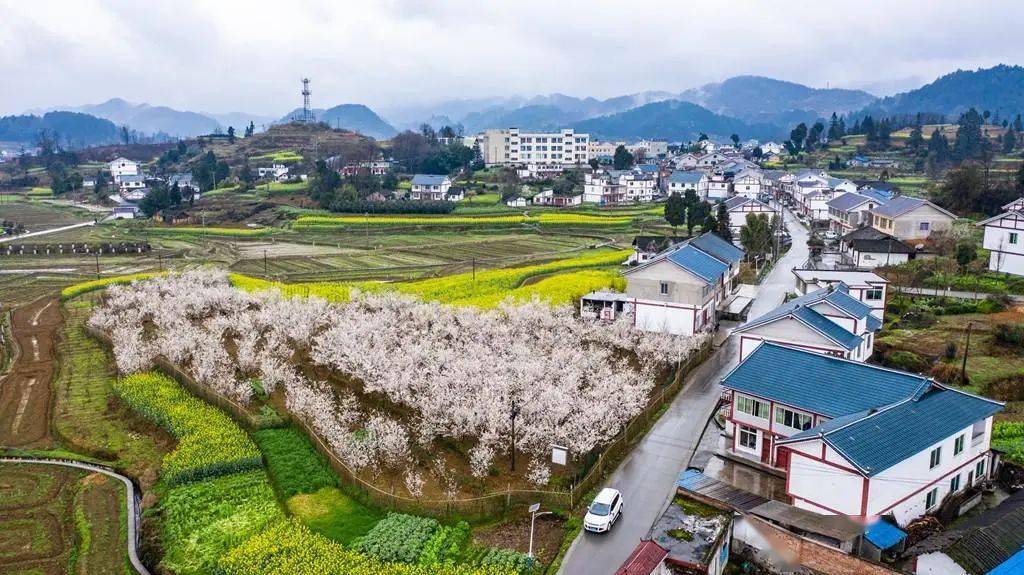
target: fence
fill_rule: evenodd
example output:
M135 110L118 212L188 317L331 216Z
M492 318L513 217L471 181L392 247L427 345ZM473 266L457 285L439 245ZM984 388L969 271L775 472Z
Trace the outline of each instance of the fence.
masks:
M682 388L686 374L695 368L712 353L711 337L678 366L671 381L653 392L646 407L625 426L619 436L598 454L596 460L580 480L571 483L569 489L560 491L517 489L509 488L477 497L442 499L416 498L397 494L395 482L385 489L362 478L338 457L308 423L300 418L292 417L291 421L302 429L342 480L341 484L346 493L366 504L402 512L437 517L455 517L470 520L491 518L504 513L514 506L540 503L548 508L573 510L583 497L602 480L606 472L614 468L627 452L630 444L647 431L661 409L667 406ZM268 421L251 412L244 406L198 383L180 368L160 356L154 362L157 367L180 383L195 395L229 413L234 420L250 430L280 425L282 420ZM97 329L87 326L88 333L109 346L111 339Z

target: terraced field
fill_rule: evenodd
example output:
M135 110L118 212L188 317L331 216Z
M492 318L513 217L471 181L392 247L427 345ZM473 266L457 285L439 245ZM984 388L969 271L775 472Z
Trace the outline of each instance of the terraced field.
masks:
M117 575L129 573L124 556L126 535L121 527L123 523L123 489L120 484L101 475L54 466L0 463L0 572L12 575L54 575L68 573L76 575Z

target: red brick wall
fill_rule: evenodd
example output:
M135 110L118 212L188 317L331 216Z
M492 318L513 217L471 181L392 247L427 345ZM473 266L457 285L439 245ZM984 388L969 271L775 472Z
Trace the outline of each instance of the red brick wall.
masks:
M775 553L761 552L758 556L778 564L765 567L790 570L798 566L831 575L895 575L900 573L882 565L862 559L794 534L757 517L747 515L742 519L748 522L767 540L771 542Z

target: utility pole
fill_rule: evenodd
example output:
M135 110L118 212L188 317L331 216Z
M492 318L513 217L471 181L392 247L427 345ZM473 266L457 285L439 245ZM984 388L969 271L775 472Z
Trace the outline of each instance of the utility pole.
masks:
M973 323L974 322L968 322L964 352L962 363L961 380L961 385L966 385L967 383L966 369L969 351L970 339Z
M96 277L98 279L100 279L100 277L99 252L95 252L94 255L95 259L95 263Z

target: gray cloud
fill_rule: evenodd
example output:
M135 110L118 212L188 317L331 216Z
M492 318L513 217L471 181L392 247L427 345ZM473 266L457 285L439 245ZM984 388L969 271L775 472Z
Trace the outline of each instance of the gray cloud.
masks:
M298 106L298 79L311 76L316 106L358 101L376 107L444 99L557 92L605 97L652 89L676 91L739 74L759 74L820 86L863 87L876 90L904 89L952 70L1020 62L1024 40L1014 27L1024 16L1024 3L983 1L966 4L950 0L773 2L738 0L724 4L652 0L641 3L570 0L450 1L390 0L267 2L258 1L0 0L0 114L39 107L100 102L113 96L182 108L279 114Z

